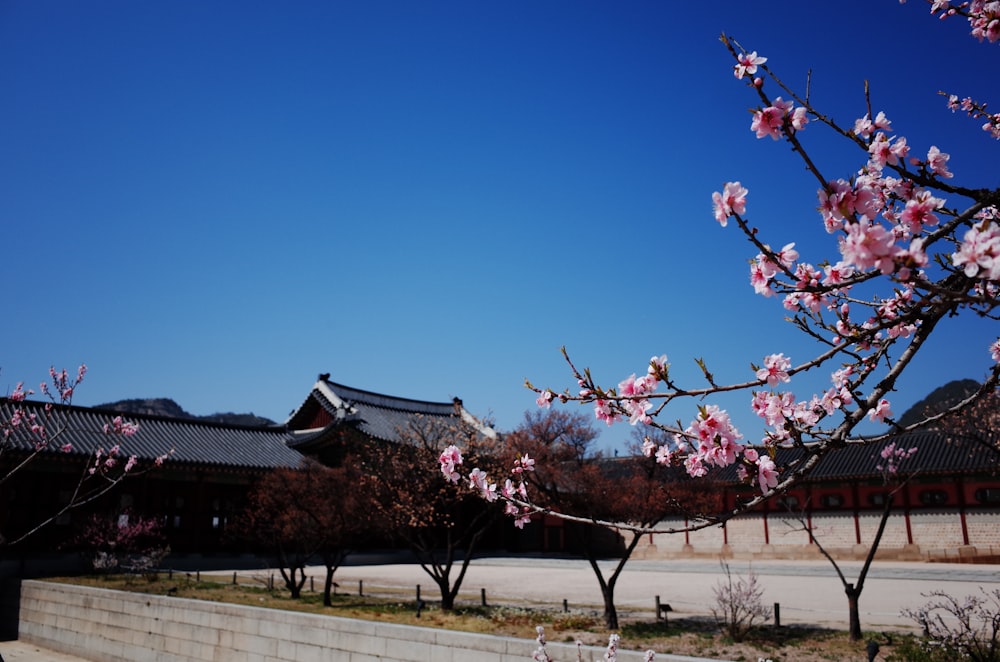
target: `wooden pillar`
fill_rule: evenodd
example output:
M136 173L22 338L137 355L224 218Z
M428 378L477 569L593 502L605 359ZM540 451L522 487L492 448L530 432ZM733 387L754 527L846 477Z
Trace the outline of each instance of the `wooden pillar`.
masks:
M770 545L769 536L769 525L768 521L769 509L768 504L766 501L762 513L763 527L764 537L764 541L765 545Z
M962 477L958 476L956 479L956 487L959 505L959 510L961 526L963 541L963 545L968 546L970 543L967 520L966 505L967 507L964 489L964 483Z
M856 544L860 545L862 543L860 530L859 505L859 496L857 482L852 483L851 496L852 503L851 506L851 510L853 514L856 540Z
M911 520L910 489L909 484L902 489L903 497L903 503L905 526L908 545L913 545L914 543Z

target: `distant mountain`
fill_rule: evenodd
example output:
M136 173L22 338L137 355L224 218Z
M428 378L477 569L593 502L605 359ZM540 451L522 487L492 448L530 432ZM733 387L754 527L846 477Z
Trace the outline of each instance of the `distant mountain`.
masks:
M950 382L936 389L923 399L912 406L898 419L898 423L903 426L909 425L918 421L925 417L942 411L956 404L971 395L979 389L981 384L971 379L963 379Z
M94 408L105 409L125 413L148 415L179 419L186 419L220 423L231 425L255 426L270 425L276 425L275 421L250 413L240 414L231 412L214 414L203 416L196 416L187 412L174 401L168 398L151 398L147 399L129 399L98 405Z

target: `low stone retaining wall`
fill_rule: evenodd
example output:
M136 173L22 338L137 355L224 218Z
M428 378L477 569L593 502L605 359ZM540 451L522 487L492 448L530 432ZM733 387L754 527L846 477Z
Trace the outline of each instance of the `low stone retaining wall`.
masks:
M453 662L471 660L478 662L526 662L538 645L531 640L476 634L199 601L37 581L24 581L21 588L19 638L43 647L101 662L327 662L334 660L349 662ZM578 659L574 645L551 643L546 647L554 659L567 662ZM595 662L603 659L604 649L584 647L583 660ZM660 655L655 659L676 662L708 662L702 658ZM644 657L640 653L620 652L617 658L623 662L640 662Z

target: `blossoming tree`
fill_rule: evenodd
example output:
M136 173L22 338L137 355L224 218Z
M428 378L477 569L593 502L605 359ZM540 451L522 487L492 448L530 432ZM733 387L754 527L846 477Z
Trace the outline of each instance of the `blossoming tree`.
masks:
M610 539L619 540L619 527L594 526L594 521L610 521L632 525L640 529L654 526L665 518L710 510L716 493L690 480L672 480L668 474L676 472L648 458L636 457L606 458L591 447L598 434L590 420L582 411L551 410L526 412L521 425L505 438L505 452L509 464L519 468L536 505L563 513L574 513L564 530L566 548L586 558L598 582L604 604L605 626L616 631L620 625L614 596L617 582L641 539L641 532L626 531L617 550L617 561L608 571L598 562L607 556ZM514 488L508 479L500 492L509 494ZM511 514L518 509L509 503Z
M827 255L804 257L792 242L775 247L751 220L752 194L738 181L729 181L711 196L714 218L722 227L734 228L752 248L749 279L756 294L780 299L789 322L812 342L816 352L805 360L787 355L780 348L756 361L745 380L722 384L700 359L701 383L683 383L673 376L666 355L654 356L643 370L611 386L599 382L587 369L580 369L563 350L577 387L561 390L533 386L539 406L574 402L592 407L597 419L611 425L623 422L658 430L643 447L662 464L682 466L691 477L705 477L732 465L755 490L755 496L727 513L707 513L693 529L719 523L780 493L810 474L823 458L848 445L875 443L948 415L943 411L903 427L894 420L889 396L934 333L956 317L975 316L996 320L1000 279L1000 188L977 188L960 184L962 172L952 173L945 145L912 145L883 109L874 108L866 86L857 117L846 124L813 105L808 89L798 92L777 76L766 57L723 34L722 42L734 61L731 73L755 101L749 128L757 138L784 142L816 181L818 222L831 239ZM931 13L951 21L968 19L973 37L994 43L1000 40L1000 3L981 0L963 3L932 0ZM831 171L816 154L809 135L827 131L858 156L854 172ZM742 393L765 429L760 439L747 439L713 396ZM1000 139L1000 113L991 113L983 101L945 93L947 107L981 122L986 139ZM995 392L1000 378L1000 339L983 339L985 379L980 389L953 407L955 411ZM514 474L516 488L506 495L520 521L539 508ZM795 387L798 376L822 371L829 375L829 385L815 394ZM667 405L680 406L690 402L690 423L665 421ZM802 449L797 459L779 468L774 453L780 445ZM856 429L866 420L889 424L884 433L861 437ZM442 454L442 470L457 476L452 451Z
M366 487L374 495L374 519L386 535L400 539L413 553L421 567L434 582L440 593L442 610L452 610L469 566L489 530L501 515L498 485L489 478L499 472L499 450L496 435L484 434L485 427L459 418L441 420L435 417L416 416L405 426L397 430L398 441L392 444L372 439L360 453L367 480ZM458 473L440 475L424 470L446 448L457 448L458 444L478 464L467 480L486 501L468 493L457 495L449 481Z
M69 426L66 405L71 405L75 391L86 375L87 365L81 365L73 377L67 370L49 369L49 380L41 382L38 393L47 400L43 406L30 406L27 399L36 393L21 382L0 404L0 489L47 453L71 454L75 451L73 444L63 438ZM117 416L105 423L102 432L107 439L107 447L100 445L94 450L73 487L58 506L40 516L25 518L24 513L9 511L1 524L0 545L14 545L28 538L60 517L103 496L128 476L138 473L138 457L124 452L123 443L138 431L137 425ZM156 464L162 463L164 456L156 459Z

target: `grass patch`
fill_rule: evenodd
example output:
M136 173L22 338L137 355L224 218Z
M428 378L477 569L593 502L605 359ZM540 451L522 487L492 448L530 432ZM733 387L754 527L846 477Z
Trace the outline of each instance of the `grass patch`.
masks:
M162 574L147 576L108 575L61 578L50 580L100 588L367 620L437 628L483 634L501 635L533 640L539 625L544 626L547 639L552 642L581 642L587 645L605 646L609 635L598 610L577 610L566 612L556 605L502 606L461 605L452 611L442 611L437 603L427 599L419 613L415 596L407 591L380 590L379 595L333 594L331 606L323 606L322 594L305 590L300 599L294 601L279 580L272 588L263 578L237 585L229 578L221 576L176 574L172 576ZM656 621L651 614L621 617L621 649L652 650L662 654L688 655L755 662L762 657L778 662L866 661L865 642L850 642L845 632L810 626L760 627L754 629L743 643L735 643L722 636L712 618L674 614L668 622ZM866 637L885 642L885 637L874 633ZM883 656L891 652L893 647L883 646Z

